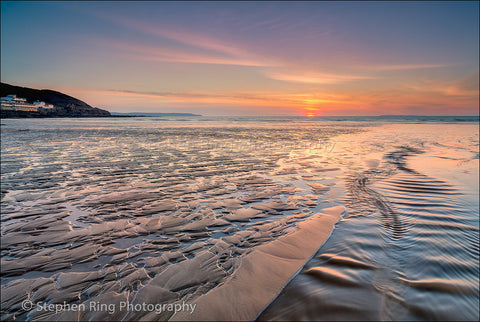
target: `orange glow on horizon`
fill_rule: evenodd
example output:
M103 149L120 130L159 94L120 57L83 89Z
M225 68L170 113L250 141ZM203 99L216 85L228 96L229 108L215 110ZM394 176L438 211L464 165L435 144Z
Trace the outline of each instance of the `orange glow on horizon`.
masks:
M137 106L144 108L162 108L177 105L194 110L197 104L209 104L213 106L224 108L231 106L240 106L246 110L255 110L263 108L270 113L276 111L281 114L300 115L311 117L322 115L368 115L381 114L385 111L395 114L411 113L411 108L405 110L404 106L414 105L431 106L430 110L423 107L423 112L427 115L434 115L439 106L444 110L443 114L454 114L460 110L468 115L469 106L474 105L470 96L450 95L446 93L437 93L438 97L432 98L430 92L416 92L412 90L398 90L393 93L386 91L374 93L369 92L361 93L336 93L322 92L308 93L310 92L283 93L263 91L246 91L242 92L230 91L217 92L213 91L144 92L113 90L65 89L64 92L75 95L91 104L108 110L110 106L122 106L126 105ZM381 108L374 108L381 105Z
M322 104L322 110L333 110L337 104L349 105L353 103L340 97L336 99L323 99L311 98L311 94L288 94L252 92L246 93L239 92L215 93L197 93L193 92L165 93L124 91L110 90L82 90L77 92L84 94L91 94L103 96L106 102L114 102L111 98L116 97L118 101L128 101L141 103L148 102L155 104L168 103L192 103L227 104L233 104L247 106L276 107L289 109L297 112L297 115L317 116L320 109L319 104Z

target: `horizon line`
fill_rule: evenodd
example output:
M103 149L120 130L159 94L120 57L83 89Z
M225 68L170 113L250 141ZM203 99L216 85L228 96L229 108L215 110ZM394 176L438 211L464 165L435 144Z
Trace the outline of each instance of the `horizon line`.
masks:
M110 113L129 114L193 114L196 116L234 117L303 117L307 118L328 117L370 117L393 116L398 116L402 117L406 116L425 117L480 117L480 114L470 115L466 114L458 115L427 115L405 114L389 114L367 115L318 115L314 116L298 115L205 115L192 112L121 112L109 111Z

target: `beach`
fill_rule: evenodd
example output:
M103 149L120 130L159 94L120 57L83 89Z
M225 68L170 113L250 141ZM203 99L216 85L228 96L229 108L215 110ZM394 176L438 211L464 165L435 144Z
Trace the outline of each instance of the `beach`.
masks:
M304 320L478 320L479 203L478 198L479 142L478 119L428 118L424 119L332 118L135 117L129 118L30 120L2 119L1 174L1 300L2 320L40 320Z

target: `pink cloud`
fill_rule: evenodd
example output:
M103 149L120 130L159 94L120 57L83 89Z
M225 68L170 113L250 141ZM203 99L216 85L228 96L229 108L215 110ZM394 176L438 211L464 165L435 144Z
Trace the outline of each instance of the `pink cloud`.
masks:
M95 46L101 46L115 49L116 55L130 58L133 60L142 60L162 62L196 63L199 64L210 64L233 65L244 66L271 67L273 61L246 57L233 57L220 54L212 54L196 52L195 50L187 51L182 49L167 47L147 45L136 43L107 39L94 39L90 38L89 41Z
M374 65L365 65L365 69L371 70L382 71L406 70L423 69L427 69L442 68L451 66L451 64L390 64L378 65L372 64Z
M322 84L335 84L353 81L358 80L373 79L374 77L369 76L353 75L337 74L315 73L298 73L266 72L265 75L272 79L290 82L299 83Z
M274 66L282 63L272 58L266 58L257 56L250 51L233 44L197 32L176 30L170 30L163 27L151 25L144 22L132 19L128 17L120 17L105 13L97 14L97 15L114 23L122 26L137 30L143 33L174 41L177 43L193 47L187 50L183 49L168 49L163 46L149 47L149 52L156 52L156 58L146 58L150 60L191 63L224 64L231 65L254 66ZM131 49L139 47L144 49L148 47L137 44L131 44ZM200 53L206 50L212 53Z

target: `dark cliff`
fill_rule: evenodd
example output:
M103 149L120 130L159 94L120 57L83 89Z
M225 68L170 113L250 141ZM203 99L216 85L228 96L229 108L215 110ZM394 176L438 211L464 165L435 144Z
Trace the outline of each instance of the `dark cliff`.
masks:
M39 112L2 111L2 117L106 117L111 116L108 111L93 107L80 100L65 94L51 90L40 90L29 88L11 85L4 83L0 83L0 93L1 97L13 94L21 98L26 98L28 102L43 101L48 104L52 104L56 107L52 110L43 110Z

